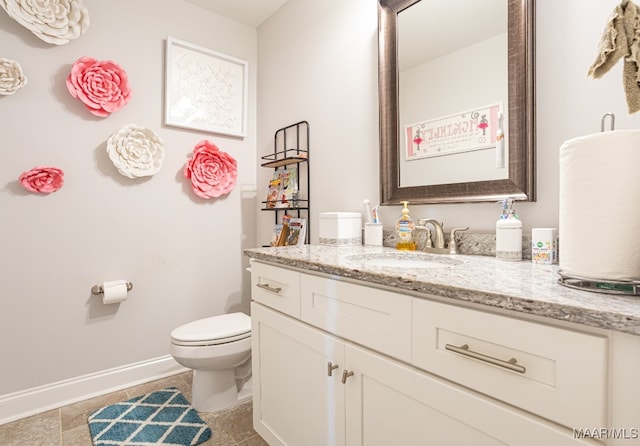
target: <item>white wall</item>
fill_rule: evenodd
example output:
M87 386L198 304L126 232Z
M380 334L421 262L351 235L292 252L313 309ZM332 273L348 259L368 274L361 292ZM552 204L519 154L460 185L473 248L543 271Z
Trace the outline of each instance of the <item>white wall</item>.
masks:
M258 116L258 155L269 153L274 129L300 119L308 119L311 125L312 171L312 240L317 241L317 213L325 211L343 210L360 211L364 197L376 202L379 196L378 163L377 56L377 2L370 0L327 1L291 0L258 29L259 55ZM538 1L536 10L537 152L537 203L517 203L517 210L524 223L524 228L558 226L558 148L568 138L600 131L600 118L608 111L616 113L616 128L638 128L639 116L628 116L622 87L621 66L617 66L601 80L593 80L585 75L595 59L597 46L607 19L618 1L590 1L587 8L582 0ZM500 206L490 203L411 206L414 217L430 216L443 220L446 227L470 225L473 232L494 232ZM401 207L391 206L382 208L383 223L393 226ZM272 221L261 216L258 241L265 239ZM266 177L259 172L259 184L266 184Z
M256 88L257 30L211 13L181 0L153 2L120 0L86 0L92 23L83 37L61 46L46 45L0 10L0 56L20 61L29 84L12 96L0 97L0 123L2 135L0 154L0 342L0 395L169 354L169 332L176 326L196 318L249 309L248 275L240 248L255 245L255 196L250 190L256 183ZM164 127L162 113L165 39L167 35L249 61L250 88L248 136L243 139ZM107 118L96 118L68 93L64 82L73 61L82 56L114 60L127 71L133 91L131 103ZM166 156L162 170L152 178L133 180L120 176L105 154L105 142L111 134L129 122L152 128L164 141ZM206 201L195 197L181 172L195 144L204 139L209 139L238 160L238 184L230 196ZM27 193L17 182L19 174L37 165L54 165L66 171L64 188L46 197ZM93 284L120 278L128 279L135 285L128 301L116 306L105 306L89 292Z
M378 195L378 154L377 51L377 15L376 2L372 0L289 0L279 11L258 28L259 71L258 76L258 156L273 152L273 135L277 129L305 119L310 123L311 224L311 240L317 244L318 212L360 210L363 199L368 196L373 202ZM274 216L269 212L260 212L259 217L258 243L268 243ZM258 171L258 199L264 200L271 171L264 168Z

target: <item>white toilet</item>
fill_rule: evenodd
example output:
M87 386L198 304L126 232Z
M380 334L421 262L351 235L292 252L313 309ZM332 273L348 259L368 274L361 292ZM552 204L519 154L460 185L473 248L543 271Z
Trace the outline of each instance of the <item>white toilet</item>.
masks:
M171 340L170 353L178 363L193 370L192 397L192 406L199 412L212 412L229 407L252 396L245 385L251 374L251 318L245 314L238 312L196 320L178 327L171 332Z

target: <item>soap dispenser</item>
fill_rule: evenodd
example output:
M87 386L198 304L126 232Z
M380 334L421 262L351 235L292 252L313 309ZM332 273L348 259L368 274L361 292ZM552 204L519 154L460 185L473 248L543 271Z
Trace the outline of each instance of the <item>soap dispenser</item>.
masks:
M407 250L414 251L416 247L413 237L414 224L409 212L408 206L409 202L407 201L402 201L403 207L401 215L397 221L396 228L398 240L396 245L396 249L401 250Z
M500 202L502 205L502 214L496 224L496 258L509 261L522 261L522 223L519 219L513 207L513 198L506 198Z

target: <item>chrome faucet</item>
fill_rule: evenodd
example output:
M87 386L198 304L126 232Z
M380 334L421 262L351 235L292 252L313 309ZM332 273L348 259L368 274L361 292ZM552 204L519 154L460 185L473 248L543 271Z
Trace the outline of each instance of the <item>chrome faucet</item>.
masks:
M438 249L444 249L445 247L443 223L431 218L418 219L418 227L426 228L426 224L430 224L434 227L435 233L435 241L434 239L432 247ZM431 239L429 230L428 235L427 244L429 245Z
M426 230L426 241L424 249L425 252L449 254L458 254L455 236L458 231L464 231L469 229L469 227L461 228L453 228L450 232L449 246L445 248L445 241L443 223L431 218L425 218L421 219L418 219L418 224L415 228ZM434 241L431 237L431 230L425 225L429 224L433 226L435 233Z

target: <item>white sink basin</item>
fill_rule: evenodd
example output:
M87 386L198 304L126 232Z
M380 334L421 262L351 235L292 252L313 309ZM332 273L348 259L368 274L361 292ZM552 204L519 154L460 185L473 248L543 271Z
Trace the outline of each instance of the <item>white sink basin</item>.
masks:
M460 264L460 261L446 257L437 257L437 255L432 255L420 253L398 253L384 253L372 255L355 255L348 258L348 260L352 261L364 266L383 268L414 269L425 269L449 267Z

